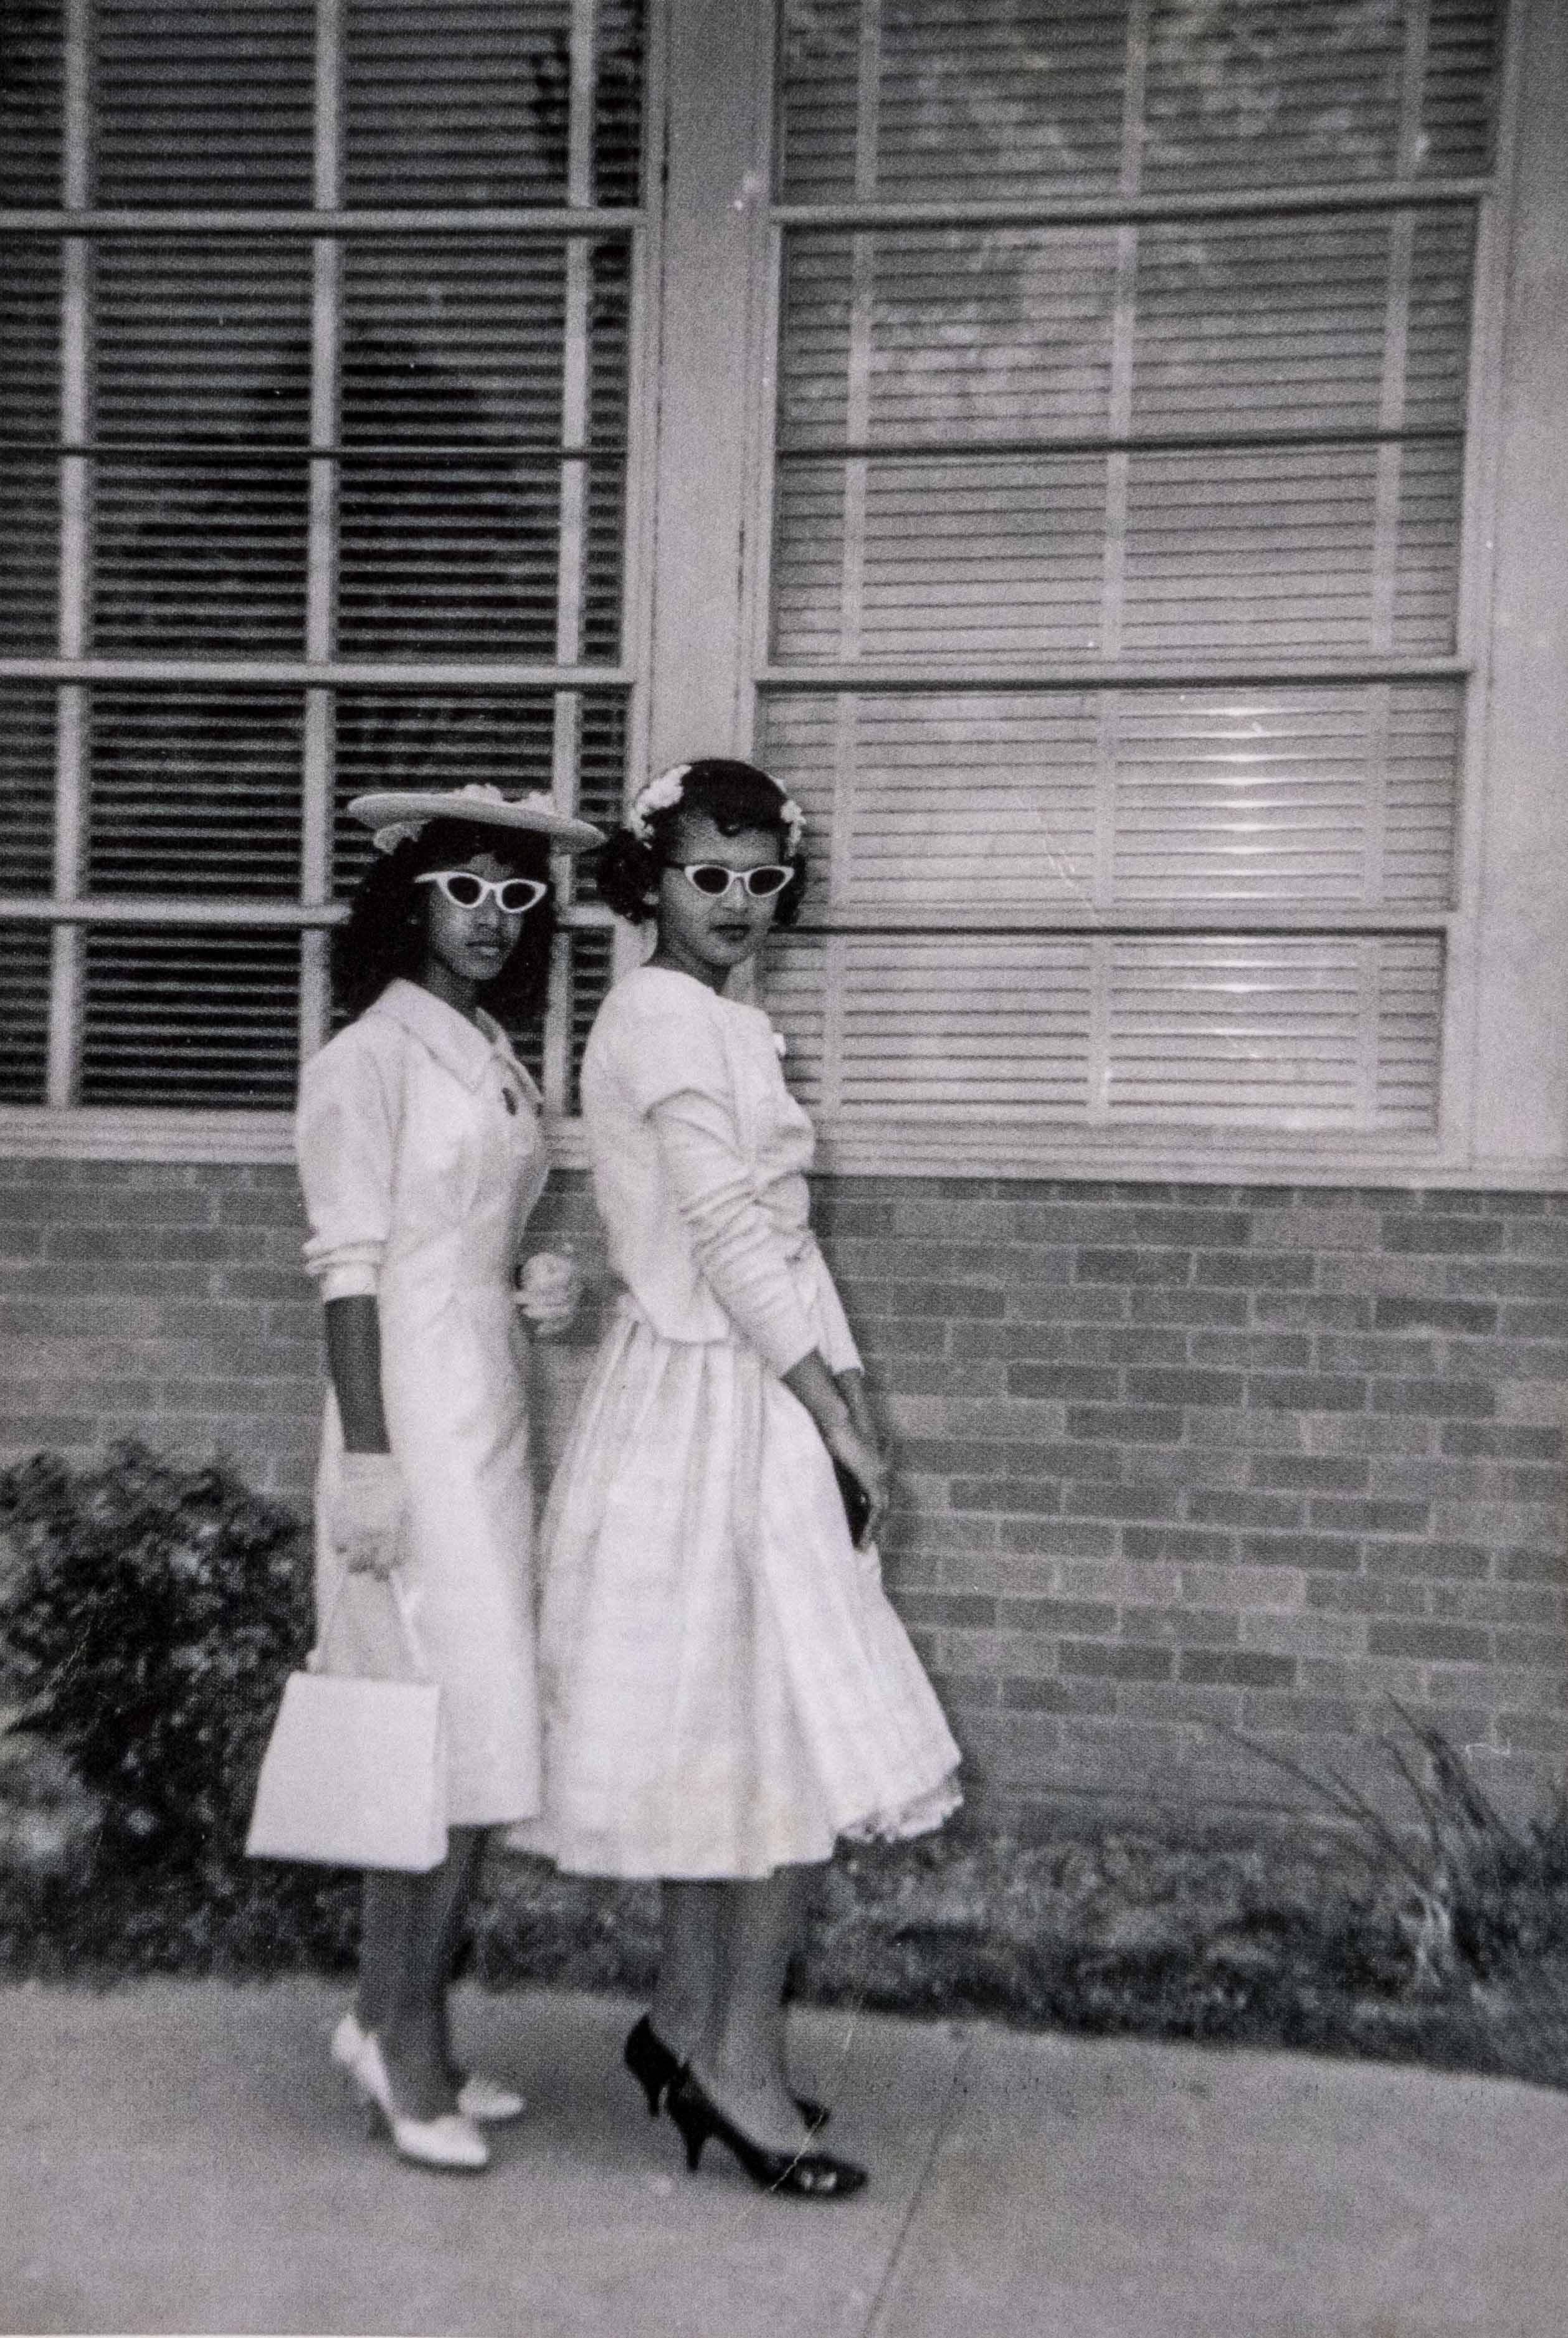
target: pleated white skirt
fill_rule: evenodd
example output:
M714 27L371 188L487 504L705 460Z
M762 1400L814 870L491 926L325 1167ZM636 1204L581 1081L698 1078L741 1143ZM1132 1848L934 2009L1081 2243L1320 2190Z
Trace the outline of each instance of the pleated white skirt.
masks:
M876 1553L853 1547L829 1459L808 1414L755 1351L741 1341L669 1342L624 1299L618 1307L584 1393L545 1514L540 1646L544 1739L544 1817L515 1833L572 1871L622 1877L760 1878L784 1865L826 1860L838 1835L895 1838L933 1830L956 1806L958 1751L909 1640L883 1591Z

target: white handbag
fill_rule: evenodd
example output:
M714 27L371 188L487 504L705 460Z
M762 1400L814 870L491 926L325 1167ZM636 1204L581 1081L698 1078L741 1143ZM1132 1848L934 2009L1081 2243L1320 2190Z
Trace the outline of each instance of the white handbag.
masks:
M446 1752L439 1685L424 1677L393 1680L336 1675L318 1669L338 1607L336 1601L306 1670L290 1674L262 1763L246 1847L247 1855L350 1867L426 1872L446 1856ZM424 1670L403 1592L393 1577L386 1583L416 1675Z

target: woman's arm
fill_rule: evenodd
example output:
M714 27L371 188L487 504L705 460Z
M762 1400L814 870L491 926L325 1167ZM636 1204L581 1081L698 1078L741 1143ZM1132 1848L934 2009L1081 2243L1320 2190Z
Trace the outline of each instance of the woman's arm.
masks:
M748 1166L740 1153L728 1113L717 1095L691 1088L661 1100L651 1114L671 1187L704 1278L736 1326L763 1354L811 1416L829 1452L863 1486L871 1508L860 1539L872 1537L887 1507L888 1471L876 1442L858 1370L836 1376L818 1347L791 1273L789 1257L770 1219L755 1197Z
M378 1303L374 1295L358 1294L327 1300L325 1310L328 1361L348 1453L387 1455L390 1450L382 1396Z
M788 1248L754 1192L751 1171L739 1146L730 1113L719 1095L696 1086L665 1096L650 1112L665 1174L703 1279L732 1321L781 1376L816 1348L816 1335L797 1287Z
M887 1441L872 1409L864 1370L857 1367L835 1370L833 1377L848 1410L852 1423L859 1435L879 1452L885 1453Z
M325 1309L328 1365L343 1429L345 1448L331 1503L328 1528L349 1570L387 1577L396 1566L405 1505L401 1478L390 1453L381 1387L378 1305L374 1295L356 1294L328 1300Z
M868 1539L887 1508L887 1477L857 1370L844 1369L836 1378L798 1290L789 1252L753 1188L751 1171L737 1137L727 1066L710 1028L683 1017L678 1025L637 1035L647 1043L629 1051L628 1086L642 1106L658 1141L663 1169L703 1279L739 1331L759 1350L810 1415L832 1457L855 1477L868 1497L871 1513L860 1538Z
M860 1483L871 1507L858 1539L864 1542L873 1539L888 1507L890 1472L879 1449L865 1400L863 1376L858 1372L834 1375L818 1351L813 1351L782 1375L783 1381L810 1414L831 1456ZM858 1382L858 1389L846 1390L845 1382Z
M383 1400L377 1282L392 1221L396 1116L401 1078L396 1054L387 1055L387 1038L355 1024L308 1064L302 1080L296 1143L309 1226L305 1261L324 1298L328 1361L345 1448L333 1479L327 1531L351 1569L387 1574L396 1561L404 1492L391 1451Z

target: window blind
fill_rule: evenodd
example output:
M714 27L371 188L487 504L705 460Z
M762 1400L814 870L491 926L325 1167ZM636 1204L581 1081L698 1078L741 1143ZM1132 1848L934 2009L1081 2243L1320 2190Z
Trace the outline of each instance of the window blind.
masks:
M243 1093L255 1109L286 1109L291 1105L298 1076L298 945L292 936L213 929L181 934L159 925L90 928L85 938L81 1096L83 1105L142 1105L172 1108L230 1105Z
M956 921L1047 906L1093 918L1117 907L1200 899L1284 910L1313 904L1442 909L1451 899L1456 767L1463 706L1457 683L1377 683L1158 690L838 693L780 698L769 710L769 763L807 809L818 902L889 918L946 909Z
M191 690L164 687L96 687L87 693L87 742L93 776L85 838L86 889L93 895L132 894L298 898L300 881L302 710L297 693L231 689Z
M58 616L59 474L52 451L60 408L60 319L62 290L59 253L52 248L17 245L0 254L0 604L7 640L23 652L45 653L54 645ZM0 158L4 157L6 123L0 118ZM17 113L16 93L12 92L11 114Z
M1202 190L1372 182L1399 174L1461 174L1485 170L1491 160L1501 10L1483 0L903 0L864 7L861 0L786 0L782 15L778 187L784 201L806 204L873 192L894 201L1022 200L1124 192L1130 176L1147 192L1181 198Z
M1094 0L869 1L785 12L779 67L778 408L759 749L811 813L816 886L772 992L799 1067L851 1157L857 1123L954 1116L1411 1137L1436 1128L1467 696L1458 624L1478 200L1488 168L1503 11L1475 0L1122 5Z
M165 0L162 6L139 0L97 0L91 13L94 132L92 160L95 199L105 205L169 207L249 204L309 205L312 189L315 25L312 0Z
M60 0L12 0L0 15L0 205L15 206L39 201L41 188L52 198L62 187L63 54Z
M34 926L0 926L0 1103L34 1104L44 1095L47 1072L50 958L48 931Z
M0 886L10 1037L0 1076L6 1100L91 1107L273 1111L290 1102L300 1056L328 1028L320 929L363 869L367 840L342 819L348 798L371 785L535 787L604 818L623 798L630 675L623 656L635 250L642 235L642 12L628 0L76 0L7 11L0 202L12 207L0 308L1 770L16 850ZM554 1111L573 1109L575 1053L609 976L608 913L579 885L533 1050Z
M97 651L185 655L270 651L298 657L304 649L309 499L310 255L303 242L250 249L230 237L105 236L93 250L89 292L95 454L87 476L92 515L89 635Z

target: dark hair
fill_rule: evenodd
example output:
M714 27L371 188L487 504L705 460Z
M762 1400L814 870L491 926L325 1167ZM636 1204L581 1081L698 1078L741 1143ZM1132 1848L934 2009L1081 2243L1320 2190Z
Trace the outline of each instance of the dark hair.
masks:
M624 825L615 830L599 854L595 872L600 897L615 912L633 924L647 922L656 912L651 897L657 892L661 869L670 862L682 813L707 816L725 837L750 830L772 830L779 838L779 858L792 868L791 880L776 898L774 925L784 928L794 922L806 889L807 868L803 852L790 853L781 809L785 793L765 771L744 761L717 757L695 760L686 769L680 802L651 814L652 843L645 843Z
M550 881L549 840L538 832L440 817L387 854L377 853L354 896L348 918L333 934L331 954L333 986L338 1002L351 1019L366 1009L397 976L416 978L424 962L427 928L425 893L415 887L415 879L429 870L460 866L477 854L491 852L515 874ZM524 1021L542 1007L547 986L555 919L553 895L548 895L524 918L519 940L499 974L477 994L478 1002L502 1022Z

